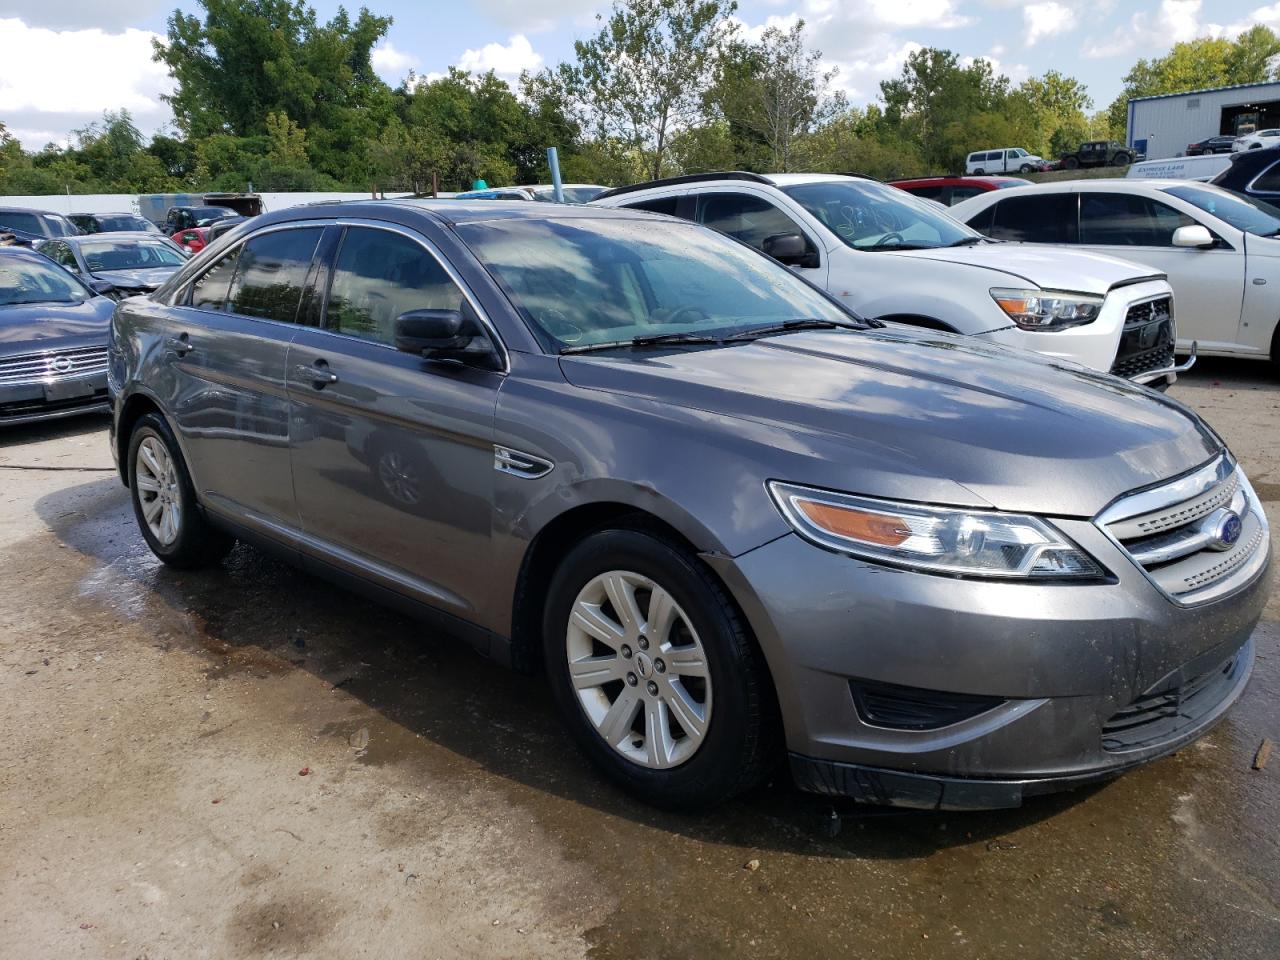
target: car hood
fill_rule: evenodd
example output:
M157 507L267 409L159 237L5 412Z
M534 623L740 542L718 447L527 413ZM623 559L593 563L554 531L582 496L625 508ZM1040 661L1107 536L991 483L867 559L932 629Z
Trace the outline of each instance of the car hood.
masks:
M95 297L77 304L59 304L51 303L9 306L0 306L0 356L10 355L55 349L100 341L105 346L115 302L105 297Z
M93 276L106 280L118 286L129 288L155 289L163 283L175 272L181 268L176 266L170 267L165 266L160 267L120 270L98 270L93 272Z
M985 243L968 246L906 251L882 251L878 255L890 255L930 261L965 264L973 267L1000 271L1020 281L1043 289L1104 295L1115 286L1147 280L1165 278L1165 274L1149 267L1111 256L1050 246L1015 243Z
M1175 476L1204 463L1222 449L1222 441L1192 412L1160 394L1085 368L944 333L878 328L861 333L807 332L722 347L607 352L566 356L560 365L569 381L579 387L613 392L704 411L715 417L769 424L792 436L787 442L770 441L778 478L876 496L1076 517L1091 517L1119 495ZM759 433L742 427L740 435Z

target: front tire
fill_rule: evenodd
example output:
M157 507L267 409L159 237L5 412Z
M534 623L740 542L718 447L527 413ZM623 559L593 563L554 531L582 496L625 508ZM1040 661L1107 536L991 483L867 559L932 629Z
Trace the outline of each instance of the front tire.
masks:
M154 412L140 418L131 434L128 451L129 487L135 515L140 531L152 552L165 563L176 568L193 568L215 564L222 560L234 545L234 539L208 522L200 511L192 482L174 435L164 418Z
M1119 167L1128 166L1131 162L1130 155L1123 153L1118 153L1113 158L1113 165Z
M591 762L630 793L656 806L683 809L709 808L759 784L775 762L775 703L763 658L724 589L692 554L656 533L637 529L610 529L590 535L567 555L550 583L543 624L545 665L555 700L575 742Z

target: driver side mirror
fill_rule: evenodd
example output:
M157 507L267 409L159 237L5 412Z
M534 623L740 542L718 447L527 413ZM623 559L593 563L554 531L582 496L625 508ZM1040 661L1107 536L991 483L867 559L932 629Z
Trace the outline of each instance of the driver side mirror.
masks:
M394 346L400 351L419 355L426 359L449 360L496 370L499 364L493 345L474 320L455 310L420 309L408 311L398 316L394 324Z
M1178 227L1172 235L1172 245L1176 247L1208 249L1215 245L1215 241L1209 230L1201 224Z
M95 278L90 278L85 281L98 295L115 296L116 286L109 281Z
M807 241L798 233L776 235L765 238L761 247L765 254L788 266L813 267L818 266L817 254L810 251Z

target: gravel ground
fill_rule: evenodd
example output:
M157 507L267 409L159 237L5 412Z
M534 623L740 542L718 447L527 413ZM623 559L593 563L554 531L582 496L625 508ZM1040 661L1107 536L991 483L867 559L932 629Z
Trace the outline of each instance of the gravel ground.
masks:
M1273 958L1280 956L1280 755L1260 772L1250 766L1263 737L1280 740L1280 589L1261 624L1255 680L1226 721L1193 747L1106 785L1032 802L1014 812L939 815L842 807L844 830L832 839L821 829L832 807L778 782L710 817L664 815L634 803L597 779L565 744L544 687L487 664L456 643L241 546L219 571L180 574L160 567L144 549L105 445L105 421L91 417L0 433L0 726L11 739L0 760L0 952L12 958L499 957L693 958L880 957ZM1257 364L1205 361L1172 390L1214 423L1246 466L1280 531L1280 383Z

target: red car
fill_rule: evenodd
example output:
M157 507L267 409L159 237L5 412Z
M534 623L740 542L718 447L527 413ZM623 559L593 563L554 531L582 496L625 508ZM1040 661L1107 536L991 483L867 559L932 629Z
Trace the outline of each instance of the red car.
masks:
M887 181L891 185L917 196L933 200L948 206L992 190L1027 185L1031 182L1018 177L996 176L938 176L921 178Z
M171 238L177 244L192 253L198 253L208 242L207 227L192 227L175 232Z

